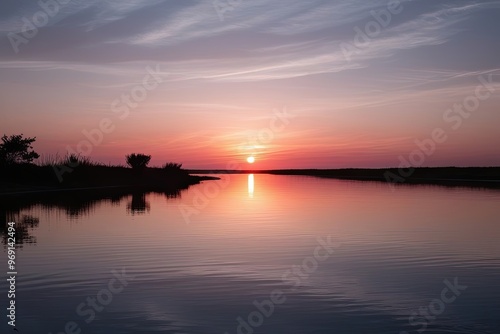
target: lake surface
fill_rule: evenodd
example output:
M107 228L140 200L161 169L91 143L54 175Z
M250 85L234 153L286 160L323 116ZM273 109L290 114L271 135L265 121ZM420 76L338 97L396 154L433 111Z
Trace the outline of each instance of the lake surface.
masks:
M393 189L385 183L345 181L295 176L256 175L223 175L220 181L208 181L190 188L176 197L153 193L105 199L79 206L36 204L23 206L16 212L4 212L10 220L17 220L24 246L17 251L16 323L20 333L230 333L398 333L500 333L500 191L432 186L403 186ZM5 316L7 283L1 279L2 311L1 333L11 332ZM1 258L7 263L6 248Z

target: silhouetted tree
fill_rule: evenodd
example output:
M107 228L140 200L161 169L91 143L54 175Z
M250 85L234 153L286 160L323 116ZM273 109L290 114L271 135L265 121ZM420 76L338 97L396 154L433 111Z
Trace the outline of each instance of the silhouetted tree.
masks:
M1 138L2 142L0 145L0 165L8 165L24 163L31 163L35 159L39 158L39 154L34 151L31 145L36 139L36 137L30 138L23 138L23 134L18 135L13 135L9 136L5 135Z
M136 154L134 153L126 156L126 161L128 165L134 169L142 169L146 168L150 161L151 157L150 155L140 154Z

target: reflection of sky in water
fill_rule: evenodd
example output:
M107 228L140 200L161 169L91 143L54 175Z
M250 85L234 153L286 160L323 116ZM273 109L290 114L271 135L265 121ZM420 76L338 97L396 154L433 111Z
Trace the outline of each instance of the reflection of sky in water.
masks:
M19 212L38 218L40 222L29 231L36 239L36 245L26 245L19 251L18 316L19 330L44 333L62 331L66 322L73 320L82 326L82 333L236 333L237 317L247 317L254 309L253 302L266 300L274 289L284 290L287 299L254 333L398 333L405 330L411 333L420 328L410 326L407 316L441 295L444 280L456 277L469 288L429 326L428 332L497 333L500 290L497 283L500 272L500 229L498 225L500 193L495 191L420 186L397 188L394 193L386 184L340 181L303 177L257 175L224 175L216 197L212 183L206 182L191 188L179 198L168 199L160 194L136 195L96 203L76 217L60 206L49 209L37 206ZM85 324L75 311L77 305L104 288L112 277L111 270L123 268L136 277L91 324ZM314 254L317 238L330 236L342 245L294 290L281 279L284 273ZM192 215L187 225L179 208L180 203L195 208L199 213ZM0 287L3 292L6 286L2 280Z

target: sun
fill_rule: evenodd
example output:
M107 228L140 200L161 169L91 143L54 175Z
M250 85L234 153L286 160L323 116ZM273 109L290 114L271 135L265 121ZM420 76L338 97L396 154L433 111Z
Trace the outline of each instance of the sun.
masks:
M251 164L253 164L255 161L255 157L251 156L250 155L247 159L247 162Z

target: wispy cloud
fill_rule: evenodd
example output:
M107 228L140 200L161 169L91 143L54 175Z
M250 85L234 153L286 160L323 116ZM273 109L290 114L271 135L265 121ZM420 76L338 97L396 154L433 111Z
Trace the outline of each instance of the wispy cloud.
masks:
M94 4L95 14L89 21L84 24L88 31L98 28L118 20L126 18L136 11L165 2L165 0L131 0L111 1L99 1Z
M226 31L234 30L236 27L229 25L221 25L215 13L210 1L204 1L181 9L170 15L167 20L152 23L150 30L139 33L124 41L132 44L145 45L169 45L194 38L207 37L216 35Z
M226 35L238 31L252 31L255 36L267 36L259 43L254 44L251 50L239 55L223 54L216 57L198 54L195 60L171 60L167 57L157 61L163 63L170 73L170 80L203 80L236 82L259 81L294 78L320 74L336 73L344 71L369 67L372 60L394 56L398 51L443 44L462 29L459 25L474 12L496 5L500 2L475 3L467 4L447 3L415 16L407 15L408 19L387 27L365 47L358 49L351 62L347 61L340 47L340 43L351 43L355 36L354 27L370 15L370 10L387 6L387 1L379 0L368 2L359 0L334 2L319 0L304 2L277 1L272 3L262 0L244 1L231 12L231 17L225 22L220 21L210 1L200 1L180 6L167 6L165 1L129 1L83 2L75 0L65 16L88 9L89 17L82 26L88 31L93 31L110 23L127 17L133 13L142 10L164 11L165 19L159 19L157 15L152 22L145 22L142 27L130 32L128 37L113 38L111 34L103 43L115 42L119 48L124 42L133 49L154 47L161 50L195 39L222 37L213 41L214 48L229 49L231 39ZM21 63L14 61L13 66L44 67L50 69L66 68L81 71L85 67L68 59L67 64L50 61L43 63ZM345 36L330 37L328 33L319 33L313 39L299 34L339 26L353 32ZM86 68L91 71L100 71L104 67L111 72L142 60L130 59L130 63L123 62L101 66L93 65ZM280 35L298 35L293 39L277 37ZM275 41L271 47L267 39ZM3 62L0 66L5 67L10 65Z
M170 45L189 40L198 38L215 36L233 31L251 30L280 35L292 35L310 32L352 23L369 16L372 9L388 5L386 0L377 0L369 2L358 0L347 2L335 2L320 0L304 2L293 2L282 0L271 2L264 0L255 0L253 1L242 1L228 14L229 18L225 22L220 21L210 1L203 1L181 9L170 15L167 22L153 22L150 26L149 30L136 35L128 40L131 44L150 45Z
M304 2L304 7L294 15L279 22L274 22L267 31L278 34L289 35L307 33L324 29L336 27L360 21L370 16L370 10L387 6L387 0L381 0L365 1L361 0L352 0L343 2L339 1L335 2L329 1L318 1ZM402 2L409 1L404 0Z

